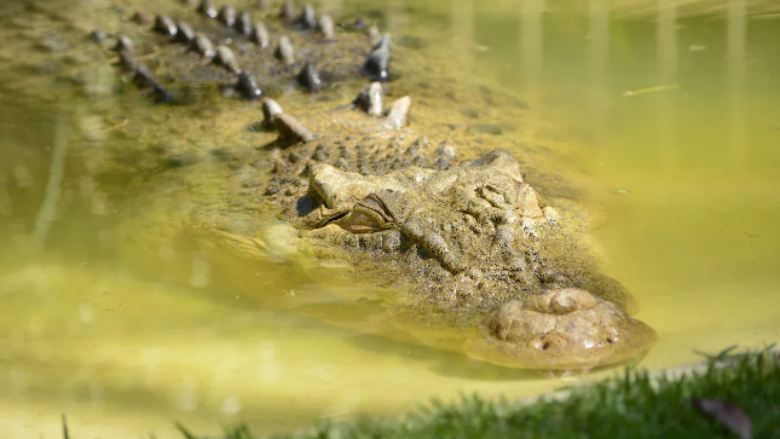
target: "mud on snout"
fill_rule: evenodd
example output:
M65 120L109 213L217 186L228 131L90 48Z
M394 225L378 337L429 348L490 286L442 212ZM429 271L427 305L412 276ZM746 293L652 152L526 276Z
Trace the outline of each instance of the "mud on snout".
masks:
M632 317L615 304L599 298L584 290L573 288L546 291L522 301L514 300L501 305L486 321L480 335L466 341L464 347L467 354L474 359L508 367L549 370L584 370L620 363L645 354L657 340L655 331L639 320Z

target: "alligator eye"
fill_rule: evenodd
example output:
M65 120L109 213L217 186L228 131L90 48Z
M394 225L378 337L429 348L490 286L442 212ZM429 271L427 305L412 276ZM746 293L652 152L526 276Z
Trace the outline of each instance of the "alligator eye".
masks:
M375 212L358 206L349 214L335 222L335 224L347 231L357 234L379 232L388 228L388 222Z
M387 230L393 227L393 221L381 200L376 195L371 194L356 204L350 213L334 222L337 225L345 230L355 234L368 233L372 233Z

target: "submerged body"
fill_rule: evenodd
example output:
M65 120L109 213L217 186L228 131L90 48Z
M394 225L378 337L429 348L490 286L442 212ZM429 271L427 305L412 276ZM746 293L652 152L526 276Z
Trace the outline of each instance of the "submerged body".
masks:
M274 177L262 195L284 208L282 217L300 231L296 246L325 261L345 261L365 280L405 289L392 298L388 307L398 325L424 342L460 350L474 358L506 366L539 369L586 369L624 361L645 352L655 341L654 331L626 313L636 307L631 297L618 282L600 273L583 239L578 208L563 202L557 207L544 203L538 192L523 179L519 163L508 151L499 149L458 162L455 148L450 142L436 143L425 137L410 140L395 136L376 139L368 136L354 143L341 139L300 145L274 165Z
M371 46L363 33L339 33L325 37L311 28L313 10L308 8L303 23L266 16L264 23L274 44L260 44L228 25L227 12L217 21L207 6L196 19L194 10L172 15L165 23L188 21L198 36L185 46L169 34L127 33L114 47L150 64L133 68L140 88L157 95L157 101L189 104L195 115L171 108L165 124L143 123L144 139L153 139L154 148L137 141L135 154L140 172L135 184L149 196L138 201L135 220L127 221L127 237L146 249L165 237L183 238L205 252L228 250L236 264L277 257L306 262L313 276L328 270L384 289L381 305L397 326L425 344L457 350L474 358L505 366L538 369L586 369L618 363L642 355L655 341L654 331L630 315L636 309L632 298L618 282L602 274L587 237L588 221L583 208L553 184L545 182L540 190L527 176L539 172L518 160L514 146L500 139L465 138L473 130L454 131L428 114L447 115L442 95L478 96L495 109L513 100L482 89L465 89L438 78L410 51L398 53L386 34ZM206 89L252 102L270 95L284 108L269 113L260 133L240 128L252 140L231 144L224 121L260 118L260 105L236 101L214 104ZM159 146L166 130L186 132L187 138ZM217 123L205 129L203 113L218 107ZM425 89L409 82L427 75L431 76ZM272 215L283 219L286 226L269 225ZM366 104L350 104L361 91ZM221 48L220 62L214 62L213 47ZM557 181L557 177L542 176L539 181ZM126 161L128 150L116 155ZM161 214L166 221L150 221Z

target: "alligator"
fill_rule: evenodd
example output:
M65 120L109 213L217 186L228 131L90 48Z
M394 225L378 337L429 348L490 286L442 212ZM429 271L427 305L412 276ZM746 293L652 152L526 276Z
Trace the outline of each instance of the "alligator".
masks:
M227 253L236 264L282 257L291 261L306 257L317 266L390 291L381 304L395 324L423 343L460 352L474 359L508 367L555 370L585 370L622 363L643 356L655 342L655 331L632 315L638 307L622 284L599 271L599 258L588 235L588 215L562 177L546 175L515 155L525 147L497 135L467 139L453 128L454 110L438 103L443 95L462 101L482 100L510 121L526 105L512 96L440 79L420 85L428 77L439 78L420 51L408 50L360 18L335 20L307 6L299 10L286 0L278 12L253 8L239 14L230 4L218 8L209 0L186 3L156 16L138 10L121 25L123 31L108 36L99 30L89 34L118 72L124 92L135 87L161 107L148 110L154 114L168 114L168 125L156 131L149 127L121 147L134 149L135 165L144 168L135 184L151 195L138 199L136 221L128 222L128 238L144 247L165 237L185 238L200 248ZM165 131L182 132L177 118L184 119L191 137L147 147ZM485 124L469 124L466 132L483 129ZM128 150L116 153L125 162Z

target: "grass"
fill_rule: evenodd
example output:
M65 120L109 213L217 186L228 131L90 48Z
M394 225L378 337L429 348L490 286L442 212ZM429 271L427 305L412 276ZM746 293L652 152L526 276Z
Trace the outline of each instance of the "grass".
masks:
M732 348L707 358L706 368L679 373L651 374L645 371L628 370L620 376L591 385L570 388L566 397L543 396L532 403L502 400L492 401L470 396L455 404L446 404L436 401L399 420L365 417L346 423L322 423L309 429L273 437L296 439L404 438L696 438L780 438L780 355L770 347L763 351L732 355ZM245 425L225 430L224 439L257 439ZM697 408L703 400L726 405L727 409L714 416L705 414ZM207 439L190 432L181 425L179 427L186 439ZM734 417L735 410L742 415Z

